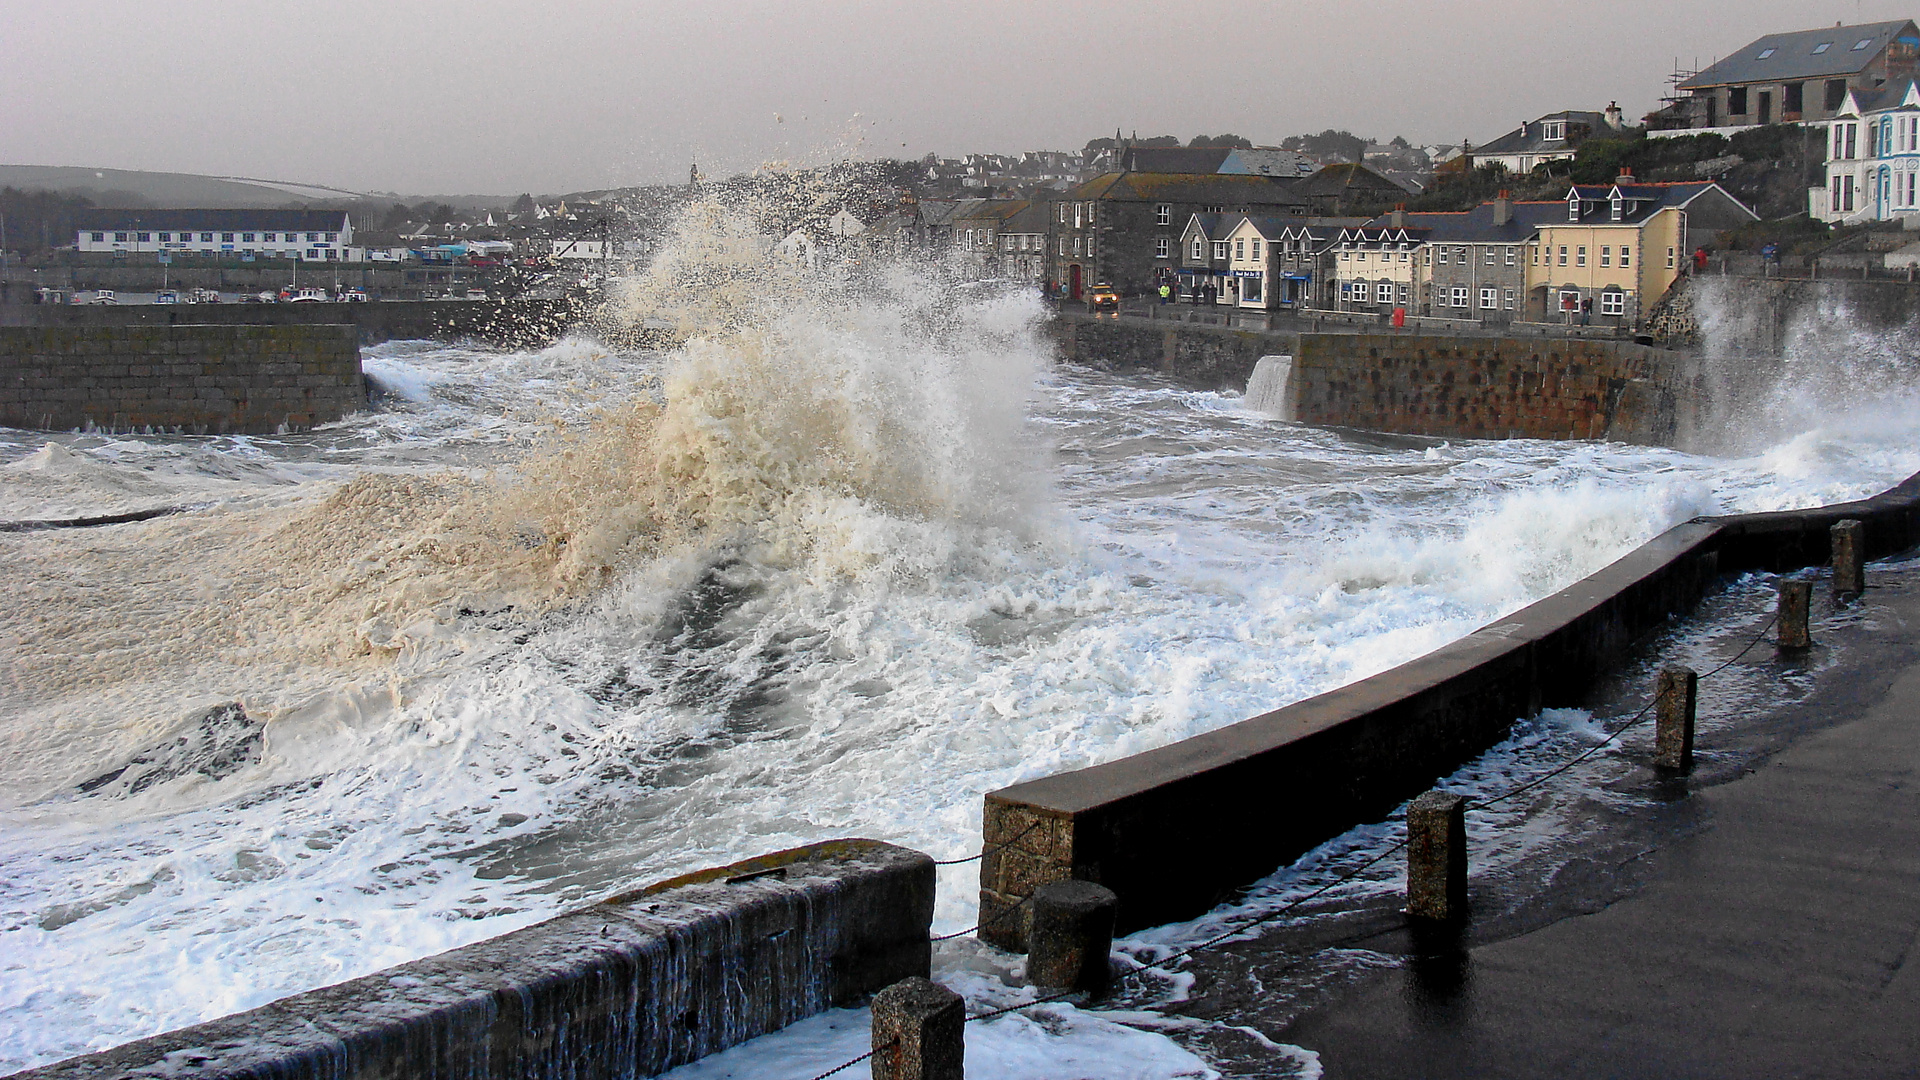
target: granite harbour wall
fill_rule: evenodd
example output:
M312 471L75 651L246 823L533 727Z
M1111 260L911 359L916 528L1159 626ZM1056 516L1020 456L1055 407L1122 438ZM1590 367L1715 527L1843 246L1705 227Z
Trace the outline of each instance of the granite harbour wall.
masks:
M43 430L155 428L186 432L269 434L333 421L365 406L366 396L355 328L341 325L234 326L228 325L0 327L0 425Z
M1621 341L1395 333L1364 334L1242 330L1182 323L1061 313L1046 324L1064 360L1105 370L1149 369L1206 388L1243 391L1261 356L1279 355L1293 358L1286 417L1306 423L1447 438L1605 439L1644 445L1685 445L1702 425L1709 408L1705 363L1695 355Z
M1625 657L1636 640L1693 606L1718 574L1750 570L1781 571L1829 562L1831 525L1848 518L1864 522L1869 559L1900 552L1920 543L1920 473L1874 498L1813 509L1697 519L1669 530L1606 568L1500 621L1395 669L1219 730L1106 764L1023 783L985 795L980 892L981 937L1016 952L1025 945L1027 900L1040 884L1069 877L1097 882L1118 893L1121 932L1200 915L1231 894L1356 824L1377 820L1504 737L1513 722L1547 707L1575 705L1596 677Z
M538 1077L578 1080L652 1076L834 1007L850 1005L903 978L928 976L935 868L928 855L873 841L845 840L812 845L664 882L506 935L227 1017L17 1074L11 1080L99 1080L138 1077L178 1080L479 1080Z

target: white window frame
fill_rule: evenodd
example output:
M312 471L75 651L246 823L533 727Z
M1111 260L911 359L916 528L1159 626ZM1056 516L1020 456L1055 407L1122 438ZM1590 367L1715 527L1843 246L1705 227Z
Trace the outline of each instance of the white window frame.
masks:
M1389 282L1380 282L1376 284L1374 292L1376 304L1389 305L1393 302L1393 284Z
M1502 290L1503 294L1504 308L1509 311L1515 310L1516 304L1516 290L1509 287Z
M1623 317L1625 313L1625 293L1617 290L1610 290L1600 293L1600 314L1604 316Z
M1250 258L1254 261L1261 261L1262 257L1262 243L1261 238L1255 237L1250 239Z
M1223 261L1227 260L1229 251L1229 243L1225 240L1213 241L1213 259Z
M1479 305L1481 310L1498 310L1499 292L1496 287L1484 286L1479 289Z
M1674 269L1677 264L1677 250L1674 246L1667 249L1666 269Z
M1611 267L1611 262L1612 250L1610 245L1602 245L1599 249L1599 266L1603 268L1607 268Z
M1160 226L1170 226L1171 220L1173 209L1171 204L1158 204L1156 208L1156 224Z
M1511 267L1516 265L1517 254L1515 246L1507 246L1505 249L1505 265Z
M1170 257L1170 239L1163 237L1155 239L1155 258L1160 259L1166 259Z
M1450 307L1461 309L1469 309L1471 301L1469 287L1462 285L1455 285L1450 288Z
M1194 261L1204 261L1206 257L1205 247L1206 241L1197 235L1193 240L1191 248L1191 259Z
M1620 248L1620 262L1619 264L1621 268L1630 268L1632 264L1631 261L1631 247L1623 244Z

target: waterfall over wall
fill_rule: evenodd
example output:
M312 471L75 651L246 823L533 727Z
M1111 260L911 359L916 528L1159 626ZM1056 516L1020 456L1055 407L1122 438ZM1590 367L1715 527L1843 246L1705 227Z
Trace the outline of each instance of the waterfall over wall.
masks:
M1247 384L1244 401L1250 410L1281 420L1296 420L1292 391L1293 357L1289 355L1266 355L1259 358Z

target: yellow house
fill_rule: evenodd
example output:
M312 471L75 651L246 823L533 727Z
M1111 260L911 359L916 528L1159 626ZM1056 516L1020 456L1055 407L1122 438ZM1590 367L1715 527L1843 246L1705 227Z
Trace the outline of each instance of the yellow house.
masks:
M1611 185L1576 185L1568 191L1566 219L1542 221L1528 255L1528 316L1534 319L1612 325L1636 325L1690 265L1694 245L1758 217L1714 182L1640 183L1624 173Z

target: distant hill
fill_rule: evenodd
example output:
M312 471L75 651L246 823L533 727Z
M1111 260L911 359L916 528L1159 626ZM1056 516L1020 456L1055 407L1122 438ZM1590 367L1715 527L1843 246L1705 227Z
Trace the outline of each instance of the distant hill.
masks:
M355 199L359 193L320 186L247 181L189 174L58 166L0 165L0 187L9 186L25 190L47 190L86 197L101 206L131 201L158 207L193 208L230 208L273 207L296 201Z

